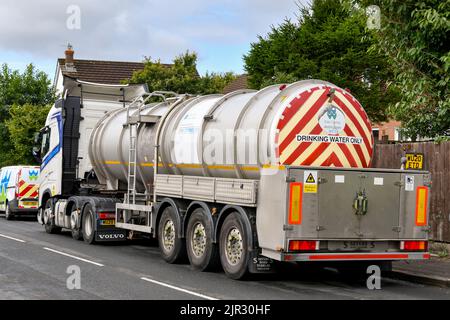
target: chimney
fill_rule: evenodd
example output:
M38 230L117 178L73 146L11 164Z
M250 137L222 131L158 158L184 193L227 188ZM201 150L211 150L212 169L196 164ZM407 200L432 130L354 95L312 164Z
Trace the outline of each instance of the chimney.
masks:
M74 63L74 51L72 46L69 42L67 48L65 51L65 71L70 72L76 72L76 69Z

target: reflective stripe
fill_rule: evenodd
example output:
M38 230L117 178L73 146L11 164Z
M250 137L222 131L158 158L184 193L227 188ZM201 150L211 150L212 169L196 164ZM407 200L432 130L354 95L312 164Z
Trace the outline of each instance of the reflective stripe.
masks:
M415 218L415 222L417 226L425 226L427 223L427 214L428 192L428 188L423 186L421 186L417 188L416 195L416 207Z
M184 168L199 169L204 168L199 164L166 164L166 166L171 167ZM235 166L231 165L207 165L206 168L214 170L235 170ZM285 170L285 166L279 165L266 164L261 167L267 169L272 169ZM247 171L258 171L262 169L256 166L242 166L240 170ZM114 161L105 161L104 164L109 165L119 165L123 164L127 165L129 163L123 163L119 161ZM153 163L140 163L140 167L154 167ZM159 162L158 167L164 167L164 165Z
M289 204L289 213L288 220L289 224L301 225L302 221L302 183L290 183Z
M333 105L342 112L345 118L345 124L336 137L359 138L361 142L332 141L333 134L328 134L319 121L323 115L329 99L328 94L331 88L327 86L318 86L302 93L287 105L277 125L278 133L275 140L278 147L280 163L285 165L306 166L365 167L369 167L373 151L373 140L370 121L361 106L351 95L339 88L334 88L335 94L332 101ZM307 136L311 137L316 136L330 138L324 141L318 140L307 140L297 139L298 136L302 137Z
M322 255L313 255L309 256L309 260L350 260L371 259L407 259L409 258L408 254L324 254Z

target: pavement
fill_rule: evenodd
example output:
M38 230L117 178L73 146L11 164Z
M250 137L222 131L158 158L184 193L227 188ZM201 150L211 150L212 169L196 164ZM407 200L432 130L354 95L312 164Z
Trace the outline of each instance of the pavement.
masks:
M65 300L108 300L112 299L129 300L135 299L152 300L156 299L199 300L225 299L230 300L302 300L343 299L350 300L415 299L450 299L450 288L446 288L396 279L382 277L380 290L368 290L365 280L349 279L333 269L322 269L315 272L303 271L296 265L291 265L283 272L273 275L259 275L246 281L235 281L226 277L223 271L209 272L199 272L194 270L187 264L168 264L160 258L158 247L154 241L139 241L123 244L89 245L81 241L74 241L68 231L57 235L46 234L42 226L31 220L7 221L0 215L0 299ZM79 286L74 286L73 270L79 270Z
M444 258L433 257L429 260L417 261L412 262L408 261L399 261L393 263L393 268L392 277L409 281L413 281L419 283L433 285L450 288L450 259Z

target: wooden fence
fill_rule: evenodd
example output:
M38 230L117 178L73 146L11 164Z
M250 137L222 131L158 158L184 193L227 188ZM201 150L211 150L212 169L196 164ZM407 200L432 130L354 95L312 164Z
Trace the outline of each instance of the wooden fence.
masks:
M420 142L416 143L388 144L376 144L373 161L373 167L380 168L400 168L401 164L401 158L406 153L424 153L424 169L430 171L432 180L430 219L431 230L430 239L438 241L450 242L450 142L435 143L433 142Z

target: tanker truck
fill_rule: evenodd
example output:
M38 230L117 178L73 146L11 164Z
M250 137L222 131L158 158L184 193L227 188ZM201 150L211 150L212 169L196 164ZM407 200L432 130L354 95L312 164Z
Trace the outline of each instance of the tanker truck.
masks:
M38 220L48 233L57 233L63 229L70 230L74 239L83 240L90 244L108 241L125 241L141 234L157 238L162 258L170 264L188 259L193 268L202 271L221 266L229 278L240 279L249 273L273 272L273 265L282 262L322 262L375 263L388 266L392 260L428 260L428 217L431 180L429 172L371 168L374 143L370 121L361 105L349 92L330 83L318 80L307 80L285 85L273 85L260 90L239 90L228 94L194 95L166 92L148 92L145 85L108 85L85 82L65 77L63 95L50 110L44 127L36 138L35 154L41 161Z

